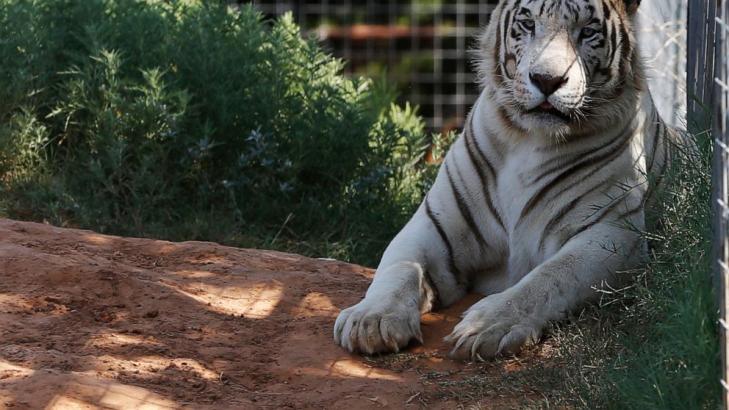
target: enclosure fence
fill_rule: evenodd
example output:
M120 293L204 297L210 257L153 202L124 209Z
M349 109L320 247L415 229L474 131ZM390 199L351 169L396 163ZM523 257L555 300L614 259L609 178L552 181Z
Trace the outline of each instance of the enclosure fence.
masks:
M729 3L721 1L715 19L716 23L715 72L715 83L714 100L716 104L716 111L713 134L716 140L717 153L715 162L717 187L717 220L716 239L722 298L721 302L722 356L723 373L722 380L724 403L725 409L729 404L729 367L726 362L729 354L729 233L727 229L729 224L729 110L729 63L727 59L729 52Z
M335 56L345 60L345 73L375 77L385 74L390 84L395 84L402 103L408 102L418 107L429 129L436 131L447 131L460 128L470 108L479 95L475 71L467 51L476 47L476 36L486 24L498 0L457 0L451 1L409 0L253 0L253 5L271 18L290 11L305 33L318 39Z
M691 0L689 4L688 51L688 103L689 129L695 133L704 132L711 132L714 143L713 178L714 182L713 202L714 210L713 249L716 260L715 267L716 274L715 280L720 310L719 326L721 339L722 369L721 379L724 408L729 405L729 369L726 364L729 353L729 263L729 113L729 70L727 58L729 54L729 3L725 0Z

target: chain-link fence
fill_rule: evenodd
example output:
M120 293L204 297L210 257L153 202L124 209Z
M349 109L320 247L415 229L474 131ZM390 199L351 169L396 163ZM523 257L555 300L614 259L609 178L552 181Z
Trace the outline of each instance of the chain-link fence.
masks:
M727 358L729 354L729 316L729 229L729 119L727 109L729 105L729 70L727 58L729 51L729 4L724 0L691 0L689 4L688 39L688 101L689 129L695 133L711 132L714 140L714 158L713 169L714 191L713 203L715 216L713 238L714 252L716 259L716 279L720 312L720 327L722 362L722 378L724 409L729 403L729 370L727 366Z
M386 75L390 83L397 87L402 103L408 102L418 107L429 128L435 131L445 131L460 128L471 106L478 97L479 91L468 50L474 48L476 36L481 28L486 25L497 0L457 0L451 1L429 0L256 0L252 3L271 18L290 11L304 31L316 37L336 56L345 59L345 73L373 76Z
M432 131L445 131L462 127L466 115L479 93L472 64L467 51L475 46L475 37L487 23L498 0L457 0L453 1L431 0L253 0L253 4L271 18L291 11L295 19L305 32L316 37L336 56L345 59L347 74L375 76L385 73L391 84L395 84L400 94L401 103L407 102L420 107L420 112ZM676 126L683 126L686 109L684 102L686 47L686 0L663 0L644 3L639 10L640 35L653 96L664 119Z

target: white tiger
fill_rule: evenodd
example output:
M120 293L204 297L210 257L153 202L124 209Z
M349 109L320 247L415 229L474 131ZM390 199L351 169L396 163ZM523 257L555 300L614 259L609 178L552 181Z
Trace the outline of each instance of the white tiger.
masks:
M476 360L518 352L524 344L537 342L545 326L597 294L596 287L615 280L615 272L640 266L645 260L647 244L636 231L646 229L645 210L657 181L647 175L662 175L676 149L679 135L666 127L658 115L648 91L634 36L634 19L640 0L502 0L494 11L477 55L483 91L471 111L464 132L448 152L434 185L413 217L388 246L363 301L341 312L334 326L334 341L346 349L367 354L398 351L413 339L422 340L419 316L437 306L448 306L471 290L488 295L470 308L447 340L453 343L453 357Z

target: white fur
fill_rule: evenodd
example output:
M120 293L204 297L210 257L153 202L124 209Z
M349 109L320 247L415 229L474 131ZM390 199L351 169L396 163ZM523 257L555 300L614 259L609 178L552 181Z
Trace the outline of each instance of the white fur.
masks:
M578 57L567 36L558 26L530 51L535 53L514 77L513 87L496 88L486 77L484 90L471 113L470 129L475 142L498 171L484 191L477 166L469 157L467 137L461 136L450 149L426 201L388 247L378 267L374 280L362 302L342 311L334 326L334 341L350 351L368 353L398 351L413 339L422 340L419 324L420 313L430 310L435 303L448 306L472 290L488 295L470 308L447 340L453 343L453 356L475 360L518 351L525 344L536 342L547 323L564 317L568 311L596 295L596 288L615 280L615 272L640 266L646 254L646 242L630 227L645 230L645 213L642 207L649 190L648 173L665 165L669 154L665 137L654 150L657 123L650 95L638 87L631 88L605 108L605 117L581 122L579 130L552 120L507 110L508 120L503 117L503 107L516 101L527 108L541 104L545 97L526 80L529 70L569 70L570 82L549 100L555 107L577 105L587 88L587 78L582 63L573 64ZM538 181L548 164L569 167L572 163L559 164L556 160L574 155L616 141L626 129L631 137L628 147L604 168L585 168L577 184L564 183L551 191L524 216L525 206L550 180ZM458 271L470 272L465 283L458 279L449 262L450 252L432 218L428 217L426 205L446 232ZM479 241L455 199L451 182L466 202L485 244ZM577 198L581 198L571 210L541 238L550 221L560 220L555 214ZM484 53L492 52L495 23L485 33ZM481 61L481 75L485 77L493 70L494 61ZM489 195L500 218L484 205ZM577 133L582 136L560 145L561 138ZM584 231L575 234L577 226L599 220ZM593 193L585 190L590 186L597 187ZM550 196L563 189L558 197Z

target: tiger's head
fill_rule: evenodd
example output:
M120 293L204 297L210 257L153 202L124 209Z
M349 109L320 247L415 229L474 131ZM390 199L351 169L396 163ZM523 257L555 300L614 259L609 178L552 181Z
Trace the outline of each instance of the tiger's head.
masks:
M502 0L492 15L492 20L482 38L477 57L482 84L497 102L504 121L519 129L553 135L567 135L591 128L603 127L612 123L627 111L643 86L641 65L638 60L634 37L634 18L641 0Z

